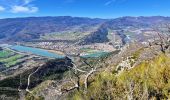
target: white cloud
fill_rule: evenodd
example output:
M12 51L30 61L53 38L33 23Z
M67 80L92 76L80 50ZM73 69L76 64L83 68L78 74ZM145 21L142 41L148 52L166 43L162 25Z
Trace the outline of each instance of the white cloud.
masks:
M26 5L32 2L34 0L23 0L23 4Z
M117 0L110 0L108 1L103 5L107 6L111 4Z
M36 13L38 10L38 8L36 7L22 6L14 6L11 8L11 12L14 13Z
M108 6L114 3L119 2L120 4L127 1L128 0L109 0L103 5Z
M0 6L0 12L5 11L5 8L2 6Z
M0 5L0 11L3 10L5 10L11 13L35 13L40 9L34 5L33 2L34 1L36 0L0 0L0 3L1 7ZM4 7L2 9L1 5L2 6ZM5 6L5 9L3 9L4 8Z

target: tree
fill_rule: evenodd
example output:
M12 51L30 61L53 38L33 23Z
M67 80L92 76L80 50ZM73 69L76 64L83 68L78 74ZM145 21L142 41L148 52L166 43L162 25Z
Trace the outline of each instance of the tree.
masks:
M70 72L71 71L73 73L73 77L72 76L69 72L69 77L70 81L74 84L74 86L68 89L63 90L66 91L68 91L66 92L76 89L79 91L80 89L80 82L81 76L85 75L84 79L83 77L84 88L85 88L84 90L86 91L88 87L88 81L90 76L96 72L98 67L95 64L94 66L88 62L86 58L81 57L81 50L77 48L76 47L77 43L75 43L66 47L72 47L74 52L76 52L71 54L70 55L70 51L69 53L66 48L62 50L65 55L71 59L72 57L72 65L74 66L68 66ZM87 65L87 69L84 69L80 67L84 64L86 67ZM96 60L96 61L95 63L101 62L99 61L101 60ZM75 81L73 78L74 77L76 77Z
M98 67L96 66L94 66L88 62L87 62L85 58L81 58L80 54L78 54L75 56L76 60L75 62L72 60L73 67L69 66L68 67L70 70L74 75L75 78L76 76L76 80L73 80L71 74L69 74L70 76L70 80L73 84L74 82L74 86L64 91L70 91L76 89L79 91L80 89L80 82L81 76L85 75L84 76L86 77L83 77L84 89L84 91L86 91L88 87L88 81L90 76L96 72ZM82 68L81 69L81 64L85 64L88 68L89 69L85 70ZM98 63L98 60L97 61Z
M154 30L157 34L157 38L158 39L154 38L154 42L156 42L153 44L158 45L159 45L161 49L161 52L165 54L166 52L166 50L168 50L170 46L170 24L163 24L165 25L161 25L161 26L154 29Z

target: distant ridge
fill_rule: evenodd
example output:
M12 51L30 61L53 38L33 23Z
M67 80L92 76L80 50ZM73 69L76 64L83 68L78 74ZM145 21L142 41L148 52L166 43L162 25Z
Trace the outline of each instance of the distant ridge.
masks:
M107 29L111 29L111 30L120 28L121 27L133 26L134 27L149 27L153 25L157 25L161 23L169 23L170 21L170 17L159 16L143 17L144 16L137 17L133 17L127 16L129 17L123 17L112 19L89 18L85 17L81 17L61 16L56 17L50 16L46 16L48 17L32 17L16 18L12 18L0 19L0 37L1 41L25 41L29 40L38 39L43 35L51 33L59 32L60 33L66 32L71 33L75 32L84 33L92 31L87 38L82 38L89 41L90 37L90 34L95 32L96 31L102 26L102 28ZM107 35L107 33L105 33L103 34ZM103 40L101 41L106 41L104 40Z

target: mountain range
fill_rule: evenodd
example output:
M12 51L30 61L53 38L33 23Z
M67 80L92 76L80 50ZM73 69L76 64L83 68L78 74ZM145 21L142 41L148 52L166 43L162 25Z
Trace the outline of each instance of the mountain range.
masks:
M94 18L96 19L88 18L75 17L65 16L61 16L59 17L38 17L18 18L0 19L0 37L1 41L25 41L29 40L40 39L41 36L48 35L52 33L59 34L65 33L69 34L80 33L82 33L78 35L82 35L81 39L85 39L82 41L85 41L92 38L97 38L93 34L99 33L98 39L105 37L103 41L107 41L106 35L108 30L120 30L124 28L130 27L137 28L147 28L161 23L165 23L170 22L170 17L155 16L151 17L124 17L113 19L104 19ZM104 29L106 31L103 33L104 32L100 31ZM98 40L94 41L92 42L98 42L96 41ZM87 34L82 34L85 33Z

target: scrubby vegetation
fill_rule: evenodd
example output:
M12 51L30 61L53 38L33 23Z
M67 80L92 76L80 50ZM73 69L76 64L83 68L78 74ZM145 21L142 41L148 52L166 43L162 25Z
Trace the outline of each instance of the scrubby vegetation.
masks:
M129 70L127 70L117 75L114 70L110 71L111 70L108 71L106 70L102 72L97 74L92 78L88 81L89 86L87 90L88 91L80 90L75 90L74 92L70 93L68 99L73 100L123 100L121 99L126 100L126 99L133 100L146 100L151 99L155 100L166 99L170 99L170 59L167 55L163 54L161 54L153 59L144 61L140 64Z

